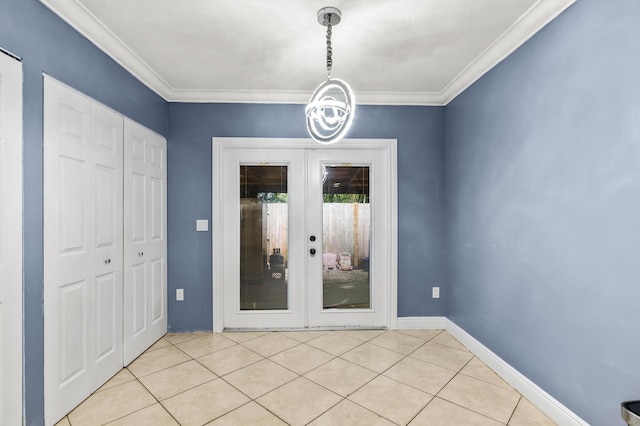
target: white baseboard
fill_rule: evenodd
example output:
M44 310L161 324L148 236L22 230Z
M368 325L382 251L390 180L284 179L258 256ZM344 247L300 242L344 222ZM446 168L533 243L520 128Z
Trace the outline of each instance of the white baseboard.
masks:
M475 355L489 367L496 372L499 376L531 402L550 418L562 426L588 426L590 425L506 362L448 318L444 318L445 328L451 335L457 339ZM431 322L430 317L423 317L429 322ZM414 323L419 323L417 318Z
M445 329L447 322L447 318L434 316L435 317L401 317L397 318L396 328L401 330L403 329L407 330L414 329Z

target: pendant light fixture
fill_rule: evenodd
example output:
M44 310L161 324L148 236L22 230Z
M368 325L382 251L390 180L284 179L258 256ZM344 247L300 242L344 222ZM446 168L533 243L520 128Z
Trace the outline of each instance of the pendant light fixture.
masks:
M341 22L341 12L335 7L326 7L319 10L317 15L319 24L327 27L327 33L326 37L327 43L327 69L328 75L327 80L318 86L305 109L307 126L310 136L319 143L330 144L337 142L344 137L352 123L355 110L355 100L349 85L342 80L331 78L332 60L332 48L331 43L332 27Z

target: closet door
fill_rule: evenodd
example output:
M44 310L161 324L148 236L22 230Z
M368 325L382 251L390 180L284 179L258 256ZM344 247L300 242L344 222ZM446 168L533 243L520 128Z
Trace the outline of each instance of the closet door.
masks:
M93 236L96 310L94 314L96 319L95 336L95 358L96 366L93 376L93 387L97 389L123 367L123 185L123 121L121 116L93 102L91 106L91 125L94 147L92 151L93 157L93 220Z
M122 367L122 117L59 83L45 76L44 111L44 266L45 424L53 424L88 396Z
M166 199L166 140L162 137L125 117L124 128L125 145L124 150L124 193L125 197L124 232L125 237L124 250L124 359L125 365L129 363L167 332Z

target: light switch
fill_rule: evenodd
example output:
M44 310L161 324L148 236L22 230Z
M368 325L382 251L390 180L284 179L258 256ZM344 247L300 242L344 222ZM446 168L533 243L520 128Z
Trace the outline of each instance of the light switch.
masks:
M196 220L196 230L199 231L208 231L208 220Z
M440 296L440 288L438 287L433 287L432 290L432 298L439 298Z

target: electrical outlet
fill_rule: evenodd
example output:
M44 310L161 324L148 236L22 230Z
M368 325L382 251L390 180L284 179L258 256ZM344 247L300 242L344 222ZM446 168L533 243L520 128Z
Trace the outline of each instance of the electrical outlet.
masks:
M432 298L439 298L440 296L440 288L438 287L432 287Z
M184 289L176 289L176 300L179 301L184 301Z

